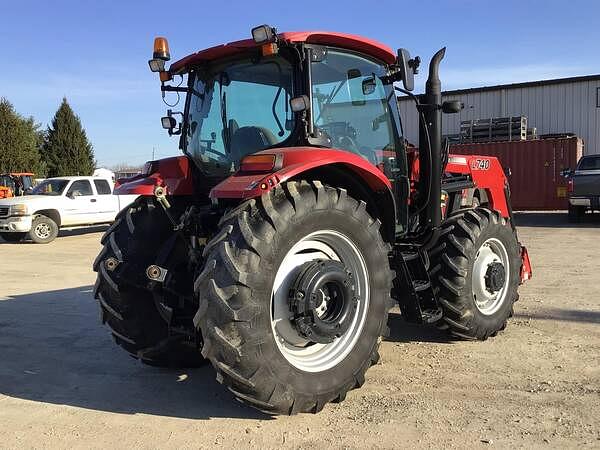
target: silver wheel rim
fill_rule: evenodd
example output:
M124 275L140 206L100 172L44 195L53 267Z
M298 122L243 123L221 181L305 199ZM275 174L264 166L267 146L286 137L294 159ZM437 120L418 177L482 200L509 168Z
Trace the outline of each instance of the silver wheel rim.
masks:
M476 307L483 315L491 315L498 311L506 299L510 277L510 264L506 248L502 242L494 238L490 238L484 242L478 251L473 265L472 280L472 292ZM505 279L503 284L499 290L492 292L486 287L486 281L485 277L489 267L493 263L500 263L504 266L505 274Z
M50 236L51 232L50 226L45 223L41 223L36 226L34 231L37 237L41 239L46 239Z
M276 274L271 297L271 326L276 343L281 353L289 363L301 370L308 372L319 372L327 370L339 364L353 349L362 331L367 316L369 304L369 280L367 266L361 253L355 244L345 235L333 230L322 230L308 235L301 239L288 251L278 269ZM312 343L299 333L290 320L290 310L288 306L288 297L290 286L297 276L300 267L307 261L329 259L342 262L353 274L356 285L356 294L359 299L350 327L344 334L327 344Z

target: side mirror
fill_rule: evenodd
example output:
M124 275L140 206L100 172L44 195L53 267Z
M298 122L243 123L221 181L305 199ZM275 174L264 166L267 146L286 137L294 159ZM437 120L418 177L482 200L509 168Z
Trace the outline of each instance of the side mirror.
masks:
M397 60L397 64L400 71L400 76L402 80L403 84L405 90L410 91L414 90L414 75L418 73L418 68L420 63L420 59L418 56L411 60L410 53L405 49L402 48L398 50Z
M444 113L451 114L460 112L464 107L464 103L463 103L459 101L444 101L442 104L442 110Z
M376 80L374 75L363 79L362 84L362 92L364 96L367 96L372 94L376 89Z

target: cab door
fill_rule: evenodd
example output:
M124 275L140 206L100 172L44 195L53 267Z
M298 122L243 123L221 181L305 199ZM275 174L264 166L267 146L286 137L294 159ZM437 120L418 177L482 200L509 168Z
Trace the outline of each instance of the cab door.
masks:
M98 204L97 196L94 192L91 184L88 179L74 180L66 192L63 204L65 205L64 212L63 225L77 225L88 224L97 222Z
M118 204L118 197L112 193L112 189L110 183L105 179L100 178L92 180L97 194L97 222L112 222L114 219L119 209Z

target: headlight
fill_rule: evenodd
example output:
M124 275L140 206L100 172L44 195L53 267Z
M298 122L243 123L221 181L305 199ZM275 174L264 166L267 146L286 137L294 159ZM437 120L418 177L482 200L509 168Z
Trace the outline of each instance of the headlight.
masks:
M16 204L10 206L10 215L13 216L23 216L28 214L28 209L26 204Z

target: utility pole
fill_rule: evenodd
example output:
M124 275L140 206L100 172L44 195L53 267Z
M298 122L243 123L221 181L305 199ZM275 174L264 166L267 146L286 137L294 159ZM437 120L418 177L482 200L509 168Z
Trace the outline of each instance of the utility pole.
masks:
M155 148L153 145L152 152L152 161L154 161L155 157Z

